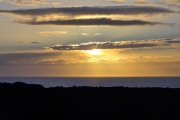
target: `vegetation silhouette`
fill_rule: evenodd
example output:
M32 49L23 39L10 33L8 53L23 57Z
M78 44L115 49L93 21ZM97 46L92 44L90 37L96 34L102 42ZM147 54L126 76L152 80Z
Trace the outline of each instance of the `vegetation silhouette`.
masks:
M112 119L123 119L121 120L130 119L138 119L151 120L155 119L157 120L161 119L165 120L167 119L171 120L180 119L180 89L162 88L138 88L116 87L90 87L86 86L78 87L75 86L66 88L62 87L46 88L40 85L31 84L27 84L18 82L12 84L10 83L0 83L0 120L26 120L47 119L51 120L70 119L81 119L92 120L96 119L101 120Z

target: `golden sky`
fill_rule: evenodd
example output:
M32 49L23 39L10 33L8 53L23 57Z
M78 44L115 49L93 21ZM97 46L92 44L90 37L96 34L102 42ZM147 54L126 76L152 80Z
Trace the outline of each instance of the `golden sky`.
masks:
M0 76L84 76L88 77L99 76L109 76L113 77L122 76L180 76L180 13L180 2L177 0L111 0L90 0L75 0L71 1L59 0L0 0L0 69Z

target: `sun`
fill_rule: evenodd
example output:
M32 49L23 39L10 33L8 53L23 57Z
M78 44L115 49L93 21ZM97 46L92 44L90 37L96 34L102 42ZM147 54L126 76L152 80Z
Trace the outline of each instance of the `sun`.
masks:
M93 55L101 55L101 50L99 49L94 49L92 50L86 50L87 53Z

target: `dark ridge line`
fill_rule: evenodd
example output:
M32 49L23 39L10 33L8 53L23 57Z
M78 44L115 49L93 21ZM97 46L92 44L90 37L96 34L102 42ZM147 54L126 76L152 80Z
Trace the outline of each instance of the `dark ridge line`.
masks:
M86 87L88 86L80 87L73 87L65 88L63 87L45 88L41 85L30 84L26 84L21 82L12 83L0 83L0 119L3 120L67 120L135 120L133 119L142 120L180 120L180 89L176 89L166 88L165 89L159 88L138 88L116 87Z

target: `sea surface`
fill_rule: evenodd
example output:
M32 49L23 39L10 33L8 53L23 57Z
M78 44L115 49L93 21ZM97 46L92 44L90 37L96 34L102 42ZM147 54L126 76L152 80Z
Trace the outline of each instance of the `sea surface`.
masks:
M172 88L180 88L180 77L0 77L0 83L4 83L5 82L7 83L22 82L30 84L38 84L42 85L47 88L50 87L54 87L61 86L65 87L78 86L85 86L100 87L98 86L109 87L121 86L126 87L160 87L167 88L165 87Z

